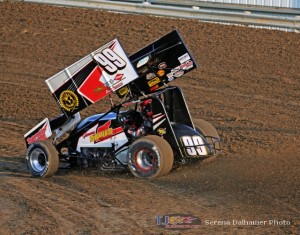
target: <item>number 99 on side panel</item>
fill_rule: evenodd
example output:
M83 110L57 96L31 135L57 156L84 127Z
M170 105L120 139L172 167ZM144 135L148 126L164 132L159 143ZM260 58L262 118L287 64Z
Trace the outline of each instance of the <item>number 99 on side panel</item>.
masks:
M185 136L181 137L181 141L184 147L185 151L185 152L188 156L192 156L196 157L198 156L207 155L208 153L207 149L203 140L200 136L196 136L196 135L194 136Z

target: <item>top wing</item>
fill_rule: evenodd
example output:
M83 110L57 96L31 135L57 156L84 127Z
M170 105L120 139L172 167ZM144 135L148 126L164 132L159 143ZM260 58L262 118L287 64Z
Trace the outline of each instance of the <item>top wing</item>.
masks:
M137 71L139 76L138 78L121 89L116 92L120 97L124 96L130 88L132 93L137 95L148 94L168 83L196 68L197 66L191 54L188 50L182 38L177 30L175 30L166 35L130 56L129 58L134 67Z
M135 53L128 58L117 38L113 40L45 81L48 86L62 112L68 117L74 114L105 97L115 91L121 97L127 94L130 88L132 94L138 96L151 93L157 89L196 68L197 66L191 54L188 50L178 31L174 30L161 38Z
M108 95L126 85L138 77L137 73L117 39L115 39L83 58L72 65L66 68L45 81L62 111L67 116L71 116L75 113L102 99Z

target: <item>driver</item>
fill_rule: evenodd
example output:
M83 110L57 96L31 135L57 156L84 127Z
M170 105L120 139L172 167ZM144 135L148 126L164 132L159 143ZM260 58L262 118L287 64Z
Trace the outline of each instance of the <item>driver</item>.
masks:
M129 134L134 138L138 138L142 136L151 131L152 131L152 118L153 114L152 109L152 99L148 99L140 103L140 111L139 115L136 115L132 116L125 121L125 123L130 125L127 132ZM139 118L136 117L139 116ZM142 121L141 119L142 116Z

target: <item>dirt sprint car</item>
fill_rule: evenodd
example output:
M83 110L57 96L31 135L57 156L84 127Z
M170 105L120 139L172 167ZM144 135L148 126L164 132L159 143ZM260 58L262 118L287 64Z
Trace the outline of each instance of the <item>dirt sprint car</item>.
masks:
M173 166L209 157L220 152L220 140L216 129L208 122L201 119L192 120L191 116L181 89L167 84L197 67L195 62L178 31L175 30L128 57L124 51L119 41L115 39L45 81L62 112L58 117L51 119L46 118L24 135L27 148L26 163L33 177L49 177L55 174L58 169L60 162L67 162L71 166L76 165L84 168L96 166L103 170L114 171L128 169L135 176L141 178L153 178L168 174ZM99 101L112 102L112 94L120 101L111 105L111 109L106 112L99 113L81 120L79 111Z

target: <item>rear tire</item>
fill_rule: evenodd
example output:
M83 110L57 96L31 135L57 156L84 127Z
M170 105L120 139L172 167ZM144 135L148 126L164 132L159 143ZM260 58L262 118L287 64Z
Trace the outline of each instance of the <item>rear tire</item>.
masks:
M218 133L215 127L210 123L209 122L202 119L194 119L193 122L196 130L200 133L205 137L207 136L206 140L210 145L215 147L214 150L214 154L220 154L221 152L220 142L220 138ZM213 138L209 138L210 137L214 137ZM216 142L217 140L218 138L218 142Z
M171 170L173 165L174 158L173 151L169 144L166 140L161 137L153 135L149 135L141 138L137 140L133 143L129 149L128 154L128 166L130 170L133 175L139 178L154 178L168 174Z
M50 177L56 173L58 169L59 163L59 159L57 151L53 144L48 140L43 140L45 141L39 141L32 144L28 148L26 157L27 163L28 168L31 173L33 177Z

